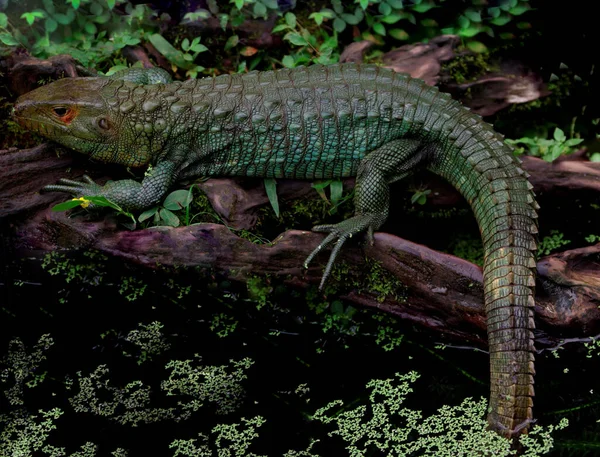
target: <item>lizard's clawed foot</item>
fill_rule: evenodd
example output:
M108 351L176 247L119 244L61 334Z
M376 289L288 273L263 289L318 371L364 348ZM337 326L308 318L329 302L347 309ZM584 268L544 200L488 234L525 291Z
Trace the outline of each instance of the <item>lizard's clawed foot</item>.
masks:
M97 196L102 194L102 186L96 184L89 176L85 175L82 178L84 182L77 181L66 179L60 179L57 184L52 185L48 185L42 188L42 192L66 192L76 197L87 196Z
M368 243L373 244L373 231L381 225L382 217L379 215L370 213L358 215L336 224L331 224L315 226L312 230L315 232L329 233L325 239L317 246L307 258L304 263L304 268L308 268L309 264L316 255L322 250L335 242L327 264L318 290L322 290L327 279L331 272L334 263L345 241L350 238L355 234L366 230Z

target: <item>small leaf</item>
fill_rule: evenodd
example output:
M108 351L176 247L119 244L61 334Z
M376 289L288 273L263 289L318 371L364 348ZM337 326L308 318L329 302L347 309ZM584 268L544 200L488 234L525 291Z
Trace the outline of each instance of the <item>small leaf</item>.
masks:
M294 68L295 66L295 62L294 58L290 55L285 55L282 60L282 64L287 68Z
M285 17L286 24L291 28L295 28L296 26L296 18L295 14L291 13L292 12L287 12L284 17Z
M253 13L255 17L266 17L267 15L267 10L266 6L262 3L255 3L253 9Z
M373 31L378 34L382 36L384 36L386 35L386 31L385 26L381 23L377 23L373 24Z
M521 6L517 6L510 9L509 8L509 13L515 16L521 15L531 9L530 8L530 7L523 5Z
M409 35L406 31L402 29L395 28L388 31L389 35L398 40L405 40L409 39Z
M331 182L330 187L330 191L331 201L333 205L337 205L340 200L341 200L343 193L343 185L342 181L338 180L336 180Z
M357 25L360 21L360 19L354 15L353 14L343 13L342 15L341 13L341 18L348 24L353 25Z
M138 216L138 220L140 223L152 217L158 212L159 208L158 207L154 207L152 208L147 210L143 212Z
M590 157L590 161L593 162L600 162L600 153L598 152L594 152Z
M159 211L160 219L167 225L172 227L176 227L180 225L180 221L178 217L173 213L167 209L160 209Z
M8 23L8 18L6 14L1 12L0 13L0 27L2 28L6 28Z
M487 48L482 42L476 41L469 41L466 45L469 49L477 53L483 53L487 52Z
M227 50L228 50L236 46L239 42L239 36L237 35L233 35L229 37L225 44L224 49Z
M270 202L277 217L279 218L280 214L279 209L278 199L276 187L277 184L275 179L271 178L264 179L264 183L267 195Z
M15 46L19 45L19 43L10 33L4 32L0 34L0 41L4 44L10 46Z
M468 9L463 13L470 21L479 23L480 21L481 23L481 15L479 11Z
M323 14L319 13L312 13L309 15L309 19L313 19L317 25L321 25L323 21L324 17Z
M307 42L299 33L295 32L290 32L284 36L284 38L293 44L299 46L305 46L308 44Z
M114 7L116 3L116 0L106 0L108 6L111 11Z
M54 212L58 212L65 211L72 209L78 206L81 206L84 201L82 200L77 199L73 199L53 206L51 210Z
M84 27L84 29L87 33L91 35L95 35L97 31L97 29L96 25L90 22L87 22Z
M491 20L490 23L497 26L502 26L510 22L511 18L510 16L506 15L503 15L496 17Z
M554 131L553 136L556 141L563 142L566 140L566 137L562 129L561 129L557 127Z
M58 28L58 24L55 20L51 18L47 18L44 25L45 25L45 29L48 33L52 33L53 32Z
M391 14L382 18L381 17L381 21L387 24L394 24L403 18L402 17L402 16L398 14Z
M334 19L333 26L334 30L340 33L344 31L346 27L346 22L345 22L341 19L337 17Z
M258 51L258 49L251 46L245 46L240 50L240 54L244 56L249 57L255 55Z
M482 31L480 27L477 25L469 27L459 30L458 35L464 37L468 37L468 38L472 37L476 35Z
M172 211L179 210L188 206L189 206L192 201L191 193L187 190L176 190L178 191L171 192L165 199L163 203L163 207L167 209Z

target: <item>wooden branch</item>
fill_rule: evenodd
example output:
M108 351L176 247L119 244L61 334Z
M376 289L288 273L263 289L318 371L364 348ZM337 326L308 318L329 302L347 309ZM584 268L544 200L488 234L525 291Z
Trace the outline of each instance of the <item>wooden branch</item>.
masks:
M284 233L271 245L257 245L238 237L223 225L205 224L176 228L155 228L130 232L117 228L112 217L91 223L84 217L69 218L63 213L53 213L48 209L52 203L66 199L62 194L38 194L39 188L61 177L78 178L87 166L102 172L107 170L89 162L57 157L52 149L44 145L28 150L0 151L0 216L10 216L15 228L17 249L23 255L67 248L93 248L152 269L160 265L209 267L242 281L248 274L271 274L281 278L292 286L303 288L319 283L327 253L322 254L308 271L301 268L303 261L324 235L303 231L291 230ZM386 233L376 233L375 246L364 248L352 244L343 250L342 260L363 276L366 268L365 256L378 261L406 287L406 300L399 301L389 297L383 299L369 292L350 289L342 297L357 305L380 310L439 331L454 338L485 344L485 322L480 268L466 261L425 247ZM537 340L539 345L555 345L563 337L595 335L600 332L600 244L544 257L538 264L539 275L536 302ZM551 164L527 157L524 163L538 192L596 195L600 187L600 164L567 161ZM214 179L201 184L216 210L227 220L239 227L251 227L256 219L256 210L268 202L260 179L254 186L241 185L237 180ZM294 198L314 192L308 183L284 180L279 187L280 199Z

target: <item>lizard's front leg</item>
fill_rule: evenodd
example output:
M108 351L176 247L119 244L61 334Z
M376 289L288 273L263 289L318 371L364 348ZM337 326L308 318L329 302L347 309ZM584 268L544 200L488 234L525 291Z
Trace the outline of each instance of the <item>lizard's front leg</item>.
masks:
M360 165L357 173L355 191L355 216L336 224L321 225L314 227L313 231L330 233L308 257L304 263L305 268L320 251L335 242L318 289L322 289L329 275L340 250L347 239L360 232L366 231L368 240L372 245L374 232L386 221L388 215L390 191L389 184L408 175L411 171L424 157L423 146L419 140L398 139L390 142L371 152L364 158Z
M158 164L147 173L141 183L133 180L110 181L101 187L88 177L84 175L84 182L65 179L61 179L58 184L45 186L42 190L46 192L68 192L76 197L91 196L102 196L115 203L125 209L132 211L145 209L160 202L176 179L176 168L173 162L166 161Z

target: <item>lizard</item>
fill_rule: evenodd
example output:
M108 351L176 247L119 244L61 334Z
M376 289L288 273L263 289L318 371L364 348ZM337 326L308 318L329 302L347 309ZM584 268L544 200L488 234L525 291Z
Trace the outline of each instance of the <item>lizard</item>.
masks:
M323 249L333 246L320 283L322 288L345 241L359 233L365 233L369 242L388 216L390 197L389 185L421 166L443 177L463 195L472 208L481 232L484 249L484 295L490 358L490 396L488 416L489 427L509 439L527 431L531 423L534 391L534 295L536 263L538 205L525 171L501 136L488 123L449 96L415 78L370 64L337 64L218 76L172 83L167 72L159 69L125 71L111 77L78 77L59 80L17 98L12 115L23 126L95 160L133 167L151 166L141 183L131 179L110 181L101 187L85 175L83 182L65 179L43 190L68 192L76 196L103 196L129 210L142 210L158 203L178 180L215 176L241 176L267 178L320 179L355 177L354 216L335 224L315 226L312 230L328 234L306 259L305 268Z

